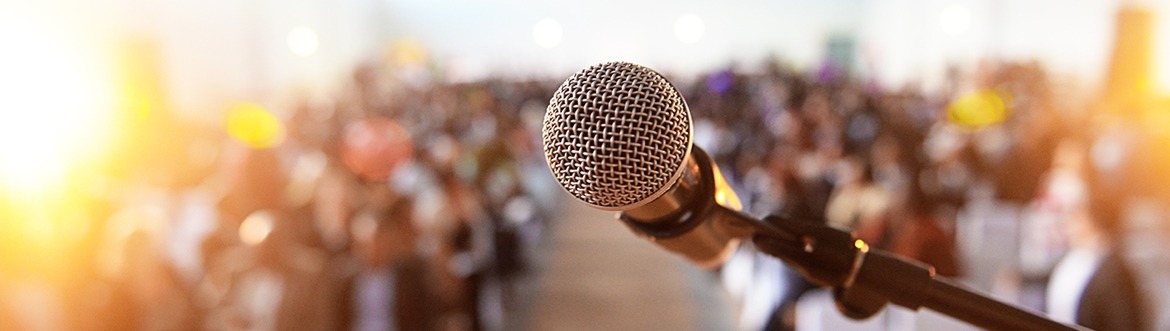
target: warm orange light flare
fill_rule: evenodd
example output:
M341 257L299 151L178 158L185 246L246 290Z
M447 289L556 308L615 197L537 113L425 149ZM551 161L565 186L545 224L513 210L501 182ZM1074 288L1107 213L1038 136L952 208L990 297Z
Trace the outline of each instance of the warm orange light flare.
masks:
M98 52L68 41L46 30L14 25L11 21L7 23L0 22L0 71L0 114L0 189L6 189L20 195L60 188L68 172L82 166L103 152L107 146L112 105L106 77L100 70L104 69L99 60Z
M72 249L88 228L89 216L84 191L111 149L115 102L106 46L92 32L75 30L64 24L53 24L45 20L38 21L36 15L20 15L8 10L0 10L0 274L68 277L78 274L69 262Z

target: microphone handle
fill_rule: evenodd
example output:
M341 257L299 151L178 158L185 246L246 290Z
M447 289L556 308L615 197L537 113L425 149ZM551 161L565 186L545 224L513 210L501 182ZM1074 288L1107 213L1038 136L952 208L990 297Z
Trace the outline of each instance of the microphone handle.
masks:
M809 281L833 288L833 294L839 310L849 318L864 319L876 314L889 302L914 310L925 307L982 328L994 330L1089 330L1082 327L1063 324L1044 317L1040 314L987 297L944 277L936 276L933 267L923 263L906 259L881 251L873 250L862 240L853 238L849 233L820 224L789 219L779 216L771 216L762 221L753 220L753 227L758 230L752 238L754 244L763 252L779 258L800 271Z
M684 178L665 194L649 204L619 213L616 217L628 226L634 233L647 238L667 250L683 255L693 263L704 268L714 268L723 264L738 247L739 241L750 237L759 230L754 228L754 219L740 212L740 202L709 156L700 148L696 146L691 149L689 168L684 168Z

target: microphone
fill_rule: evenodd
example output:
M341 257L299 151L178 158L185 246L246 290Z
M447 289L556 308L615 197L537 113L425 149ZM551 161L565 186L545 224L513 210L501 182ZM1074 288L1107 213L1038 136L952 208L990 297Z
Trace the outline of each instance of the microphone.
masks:
M984 328L998 330L1084 330L1049 320L1042 316L992 299L937 275L930 266L875 250L849 233L813 222L791 222L789 217L775 216L762 222L739 212L740 203L709 156L692 142L693 129L689 109L680 94L661 74L637 64L611 61L583 69L564 82L553 95L544 118L542 137L546 158L555 178L565 190L582 202L599 209L619 211L618 218L639 235L706 268L721 265L734 251L740 239L750 238L761 251L783 259L815 283L831 287L840 312L857 319L873 316L889 302L915 310L925 307Z
M616 216L636 233L673 252L683 255L699 266L710 268L721 265L735 250L740 239L753 235L750 219L739 212L742 205L710 157L692 142L693 128L688 106L675 87L656 71L636 64L621 62L607 62L583 69L570 77L558 88L551 99L543 121L542 138L547 161L554 176L563 188L577 199L595 208L621 212Z
M793 265L810 281L833 288L833 297L841 312L852 318L866 318L877 313L889 302L914 310L925 307L991 330L1081 330L979 294L945 278L935 276L935 268L873 249L847 232L813 222L792 221L781 214L762 221L739 212L739 200L707 153L693 144L689 108L672 84L658 73L634 63L608 62L578 71L566 80L550 99L541 134L544 141L544 155L558 183L577 199L596 208L620 212L617 217L636 233L702 267L719 267L735 250L740 239L751 239L760 250Z

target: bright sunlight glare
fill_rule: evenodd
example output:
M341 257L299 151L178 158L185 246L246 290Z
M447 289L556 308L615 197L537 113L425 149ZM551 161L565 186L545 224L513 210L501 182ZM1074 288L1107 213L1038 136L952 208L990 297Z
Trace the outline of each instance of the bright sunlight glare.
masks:
M106 84L101 83L100 65L96 65L94 55L48 30L17 24L10 20L0 23L0 96L0 188L6 187L14 192L33 193L60 186L67 172L87 158L99 153L109 133L105 130L110 122L111 105Z

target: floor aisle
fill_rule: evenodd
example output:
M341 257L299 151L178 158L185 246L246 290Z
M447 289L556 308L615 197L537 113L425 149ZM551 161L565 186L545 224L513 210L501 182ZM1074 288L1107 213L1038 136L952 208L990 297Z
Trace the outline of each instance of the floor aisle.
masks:
M634 235L613 217L613 213L595 210L573 200L562 204L563 216L552 229L547 253L528 320L528 329L565 331L584 330L726 330L731 329L727 305L710 273L692 267L679 258Z

